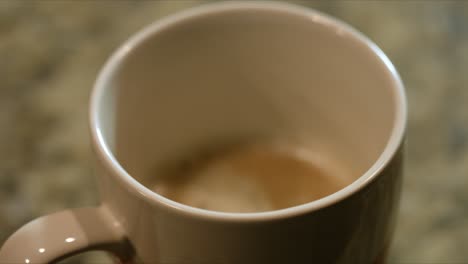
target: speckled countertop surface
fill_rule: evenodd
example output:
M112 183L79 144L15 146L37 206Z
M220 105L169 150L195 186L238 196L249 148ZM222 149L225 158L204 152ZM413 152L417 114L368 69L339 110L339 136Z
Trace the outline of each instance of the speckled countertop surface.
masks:
M157 18L187 7L200 4L201 1L78 1L34 1L0 0L0 244L17 228L35 217L65 208L97 204L98 196L93 176L93 158L91 153L87 125L88 96L98 70L112 51L133 32ZM390 263L468 263L468 132L468 1L395 1L365 2L353 1L315 2L301 2L343 19L369 36L386 52L399 70L406 85L410 107L406 172L400 216L394 244L390 256ZM88 255L66 261L70 263L101 263L107 261L101 254Z

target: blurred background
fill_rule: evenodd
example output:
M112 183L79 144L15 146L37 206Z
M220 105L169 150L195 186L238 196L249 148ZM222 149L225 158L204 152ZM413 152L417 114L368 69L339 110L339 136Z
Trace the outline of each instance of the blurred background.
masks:
M66 208L95 205L99 202L94 178L93 159L88 132L87 109L90 90L99 69L114 49L137 30L158 18L207 1L186 1L180 0L154 1L67 1L0 0L0 245L15 230L33 218ZM327 13L346 21L371 38L384 50L396 66L406 85L409 104L409 115L406 170L401 208L395 239L389 257L389 263L468 263L468 137L468 21L468 1L349 1L292 1ZM67 260L62 263L109 263L109 259L102 253L87 253Z

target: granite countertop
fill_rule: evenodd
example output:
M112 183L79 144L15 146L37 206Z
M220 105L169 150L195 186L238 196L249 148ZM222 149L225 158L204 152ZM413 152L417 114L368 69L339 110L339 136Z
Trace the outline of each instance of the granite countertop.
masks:
M94 205L99 201L94 179L93 162L88 132L87 111L89 93L98 70L112 51L133 32L157 18L190 6L198 5L201 1L170 0L166 1L33 1L1 0L0 5L0 244L16 229L33 218L65 208ZM389 56L399 70L406 85L410 109L409 118L406 170L400 216L395 239L390 256L390 263L468 263L468 137L468 60L468 1L344 1L298 2L313 7L347 21L373 39ZM67 261L67 263L96 263L107 262L103 254L88 254Z

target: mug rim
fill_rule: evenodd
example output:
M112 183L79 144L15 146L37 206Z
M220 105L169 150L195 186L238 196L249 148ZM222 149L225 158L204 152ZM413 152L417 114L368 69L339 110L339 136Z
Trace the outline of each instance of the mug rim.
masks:
M267 1L250 2L240 1L238 2L224 2L204 4L196 7L192 7L157 20L143 28L128 39L113 53L99 73L91 93L89 119L92 141L96 152L105 167L111 171L112 177L124 185L137 196L150 203L169 208L175 212L192 216L220 220L247 221L258 220L256 221L284 218L309 213L337 203L353 195L373 181L390 162L399 149L403 142L407 123L407 102L402 81L396 69L389 59L377 45L360 32L349 25L333 17L316 10L303 6L287 3ZM316 23L336 32L346 32L350 38L369 49L383 64L393 83L393 92L395 96L396 111L391 134L384 149L372 165L355 181L334 193L319 199L306 203L282 209L260 212L240 213L213 211L189 206L169 199L151 190L135 179L120 165L104 138L98 116L100 103L111 80L121 64L131 52L147 39L161 31L175 24L198 17L219 12L237 10L247 10L257 9L265 11L276 11L291 15L300 15L309 19L312 23Z

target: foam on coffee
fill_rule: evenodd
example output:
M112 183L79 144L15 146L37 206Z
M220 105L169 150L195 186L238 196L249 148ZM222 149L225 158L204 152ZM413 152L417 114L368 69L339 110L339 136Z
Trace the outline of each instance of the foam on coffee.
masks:
M348 177L337 163L307 149L287 144L259 144L233 148L219 152L214 152L210 154L198 155L189 162L170 171L161 171L156 179L149 185L154 191L172 200L191 206L215 211L234 212L257 212L281 209L310 202L322 198L339 190L351 182L350 177Z

